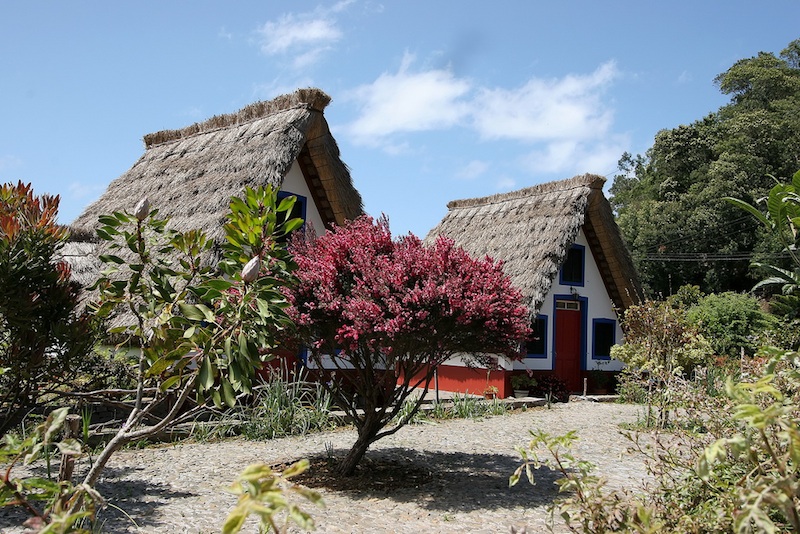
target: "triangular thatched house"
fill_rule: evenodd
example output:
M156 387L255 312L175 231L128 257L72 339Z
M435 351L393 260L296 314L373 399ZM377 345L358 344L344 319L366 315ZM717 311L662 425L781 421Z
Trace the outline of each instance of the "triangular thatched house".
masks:
M527 344L527 357L521 362L506 362L501 370L492 372L490 382L500 388L502 394L509 392L508 376L515 370L532 369L538 377L549 372L564 380L571 391L581 391L588 372L599 368L608 371L619 370L619 363L609 359L610 346L622 340L617 314L642 297L637 274L602 189L605 178L588 174L562 181L552 182L504 194L450 202L446 216L425 238L430 241L441 235L451 238L475 257L487 256L504 261L504 270L524 296L529 307L536 338ZM487 381L485 373L477 374L455 362L439 370L439 387L446 390L480 392Z
M132 209L141 198L148 197L161 216L169 216L171 227L180 230L201 229L220 244L224 239L223 227L231 196L242 194L244 188L269 184L299 198L295 209L319 231L363 214L362 200L352 181L347 167L340 158L338 148L323 113L331 98L319 89L304 89L269 101L252 104L235 113L215 117L179 130L162 131L144 136L146 151L132 168L111 183L103 195L86 209L70 226L76 236L93 236L100 215ZM71 265L74 278L85 285L91 284L99 273L99 261L92 242L71 242L61 252Z
M318 89L304 89L269 101L252 104L235 113L215 117L180 130L163 131L144 136L146 151L132 168L111 183L101 198L89 206L70 226L79 232L93 234L99 215L126 209L131 211L140 198L147 196L162 216L169 216L171 227L181 230L201 228L211 237L220 241L225 238L222 228L231 196L240 195L245 186L255 187L268 184L297 196L305 207L306 218L319 230L363 214L362 200L352 182L348 168L341 160L338 148L322 112L331 98Z

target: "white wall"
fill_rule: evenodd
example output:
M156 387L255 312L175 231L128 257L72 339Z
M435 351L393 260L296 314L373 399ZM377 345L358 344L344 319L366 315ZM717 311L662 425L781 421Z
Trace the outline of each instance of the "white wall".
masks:
M281 190L286 192L304 196L307 198L307 203L306 224L311 224L318 235L322 234L327 230L323 222L318 209L316 205L297 161L294 161L290 170L286 176Z
M622 344L622 333L617 316L613 308L613 304L607 292L599 271L582 229L574 243L585 246L585 273L583 286L573 286L577 296L588 299L585 352L582 356L582 367L588 370L598 368L598 360L592 360L591 353L593 344L592 319L611 319L616 321L616 331L615 340L617 344ZM540 314L547 316L547 358L527 358L514 364L514 369L553 370L553 345L555 341L553 334L555 321L554 295L572 295L571 286L559 284L559 278L557 274L553 284L542 306ZM600 368L607 371L616 371L622 368L622 363L616 360L606 361L601 360Z

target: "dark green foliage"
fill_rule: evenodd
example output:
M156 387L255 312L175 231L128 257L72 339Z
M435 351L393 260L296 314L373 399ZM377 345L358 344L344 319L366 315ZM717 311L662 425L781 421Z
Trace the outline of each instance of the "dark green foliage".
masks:
M735 357L740 355L742 348L747 355L753 355L759 346L758 333L776 324L776 319L762 311L758 300L748 295L729 292L717 294L711 294L702 298L687 311L687 321L696 326L701 334L709 341L716 355Z
M534 397L544 398L548 398L555 402L568 402L569 398L569 393L565 381L554 375L545 375L537 378L537 384L531 388L531 392Z
M72 383L75 378L92 367L91 347L94 341L90 320L78 311L78 287L71 281L68 265L57 257L67 238L66 231L56 224L59 198L47 195L35 197L30 185L3 184L0 188L0 369L7 369L0 377L0 435L18 423L25 414L41 405L44 392Z
M698 285L704 292L741 291L750 289L757 279L749 271L750 260L774 260L780 266L781 247L753 220L722 200L726 196L742 199L750 203L765 195L775 183L768 175L788 176L798 167L800 150L800 69L797 64L799 40L790 44L780 57L767 53L741 60L715 79L721 91L732 96L731 103L695 123L659 132L646 155L623 155L611 191L619 225L628 244L645 285L652 295L668 295L684 284Z

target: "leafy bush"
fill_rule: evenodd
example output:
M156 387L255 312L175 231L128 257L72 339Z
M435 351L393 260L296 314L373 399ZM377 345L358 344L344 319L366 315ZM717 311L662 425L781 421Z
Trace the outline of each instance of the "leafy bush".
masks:
M554 375L545 375L538 378L536 385L531 387L531 392L533 396L543 398L548 398L555 402L569 402L569 392L567 388L566 382L562 379Z
M711 294L703 297L687 310L687 321L696 327L709 342L716 355L738 357L742 349L750 356L757 350L760 332L775 325L775 318L762 311L758 300L751 296L730 292Z
M673 394L676 384L691 374L695 367L709 362L713 353L710 345L694 326L688 323L683 310L672 306L668 302L648 300L641 304L629 307L622 317L622 327L626 337L625 344L612 347L610 355L626 364L626 370L619 378L620 390L623 398L640 401L644 398L647 407L649 424L651 411L656 409L657 417L652 419L652 423L664 429L669 423L670 413L677 408L678 397Z
M234 534L240 532L248 516L255 515L259 517L259 532L287 533L291 522L293 522L300 528L307 531L314 529L314 522L310 515L302 510L298 505L289 502L288 496L296 495L318 506L323 506L321 495L317 492L292 483L289 479L306 471L309 466L308 460L302 460L290 466L280 474L265 464L255 464L247 467L229 489L239 496L238 503L228 516L222 528L222 534Z
M442 237L429 247L412 234L393 240L387 219L374 220L365 216L308 241L293 243L292 251L298 265L297 276L300 282L288 290L291 316L296 323L300 341L309 347L310 358L323 367L332 365L343 372L339 378L324 382L338 406L345 411L358 430L358 438L339 466L340 474L351 475L372 443L399 430L408 418L399 418L399 426L386 427L394 420L408 398L429 388L437 366L457 353L473 355L484 365L494 358L486 355L502 355L512 358L520 357L519 340L526 338L530 331L528 313L521 296L504 273L500 264L488 259L474 259L450 240Z
M84 484L93 485L111 456L122 446L151 436L180 422L193 420L207 404L235 406L238 396L249 393L256 373L270 356L269 349L277 346L277 333L291 326L280 287L291 280L292 264L283 245L277 239L303 222L297 219L276 223L281 214L290 213L294 197L278 202L276 191L268 187L254 190L247 188L242 198L232 197L224 230L226 237L222 259L213 270L207 263L213 242L197 229L180 232L169 229L167 220L159 218L157 209L151 210L147 199L142 199L131 212L117 212L99 218L98 236L107 243L100 258L107 266L94 288L99 292L99 300L91 306L98 318L114 318L116 324L109 333L129 340L138 353L135 365L136 387L129 397L131 411L126 421L100 453L84 479ZM147 424L147 415L158 407L165 407L166 413L153 424ZM200 405L187 410L182 409L193 393Z
M636 435L629 435L638 451L648 456L647 466L655 482L644 495L635 495L627 491L608 491L603 480L591 474L593 466L574 457L571 448L576 437L573 431L563 436L550 436L536 431L527 449L520 449L524 463L510 476L510 484L516 484L524 472L533 482L533 469L545 464L560 472L563 478L556 483L566 495L552 504L551 512L559 514L573 532L779 532L800 530L800 390L800 353L766 348L745 364L740 382L727 379L724 396L705 395L706 383L681 379L672 392L683 399L679 424L673 425L671 435L658 434L642 443ZM539 458L543 448L546 458Z
M68 408L60 408L50 413L45 420L24 438L18 438L11 433L6 433L0 446L0 465L4 465L0 483L0 507L9 506L20 506L31 516L24 524L36 532L89 533L79 525L85 520L91 521L95 518L96 505L103 502L99 494L87 485L73 486L70 480L53 480L49 475L45 478L32 476L21 478L12 478L13 468L22 461L26 466L49 454L49 450L55 446L61 455L76 455L81 453L81 445L74 439L55 441L63 425L68 413Z
M0 185L0 367L7 370L0 378L0 436L19 422L25 414L40 406L45 396L74 383L77 377L94 368L98 358L90 352L95 339L95 331L89 317L78 310L78 286L70 280L70 266L58 257L67 239L67 231L56 224L59 196L35 196L30 185Z

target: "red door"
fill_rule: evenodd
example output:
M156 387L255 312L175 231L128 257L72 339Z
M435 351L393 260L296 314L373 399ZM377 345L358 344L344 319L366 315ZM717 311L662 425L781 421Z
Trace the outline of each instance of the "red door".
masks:
M569 392L576 392L581 390L580 377L580 356L582 332L580 302L576 301L567 301L557 302L555 331L556 333L554 374L566 382Z

